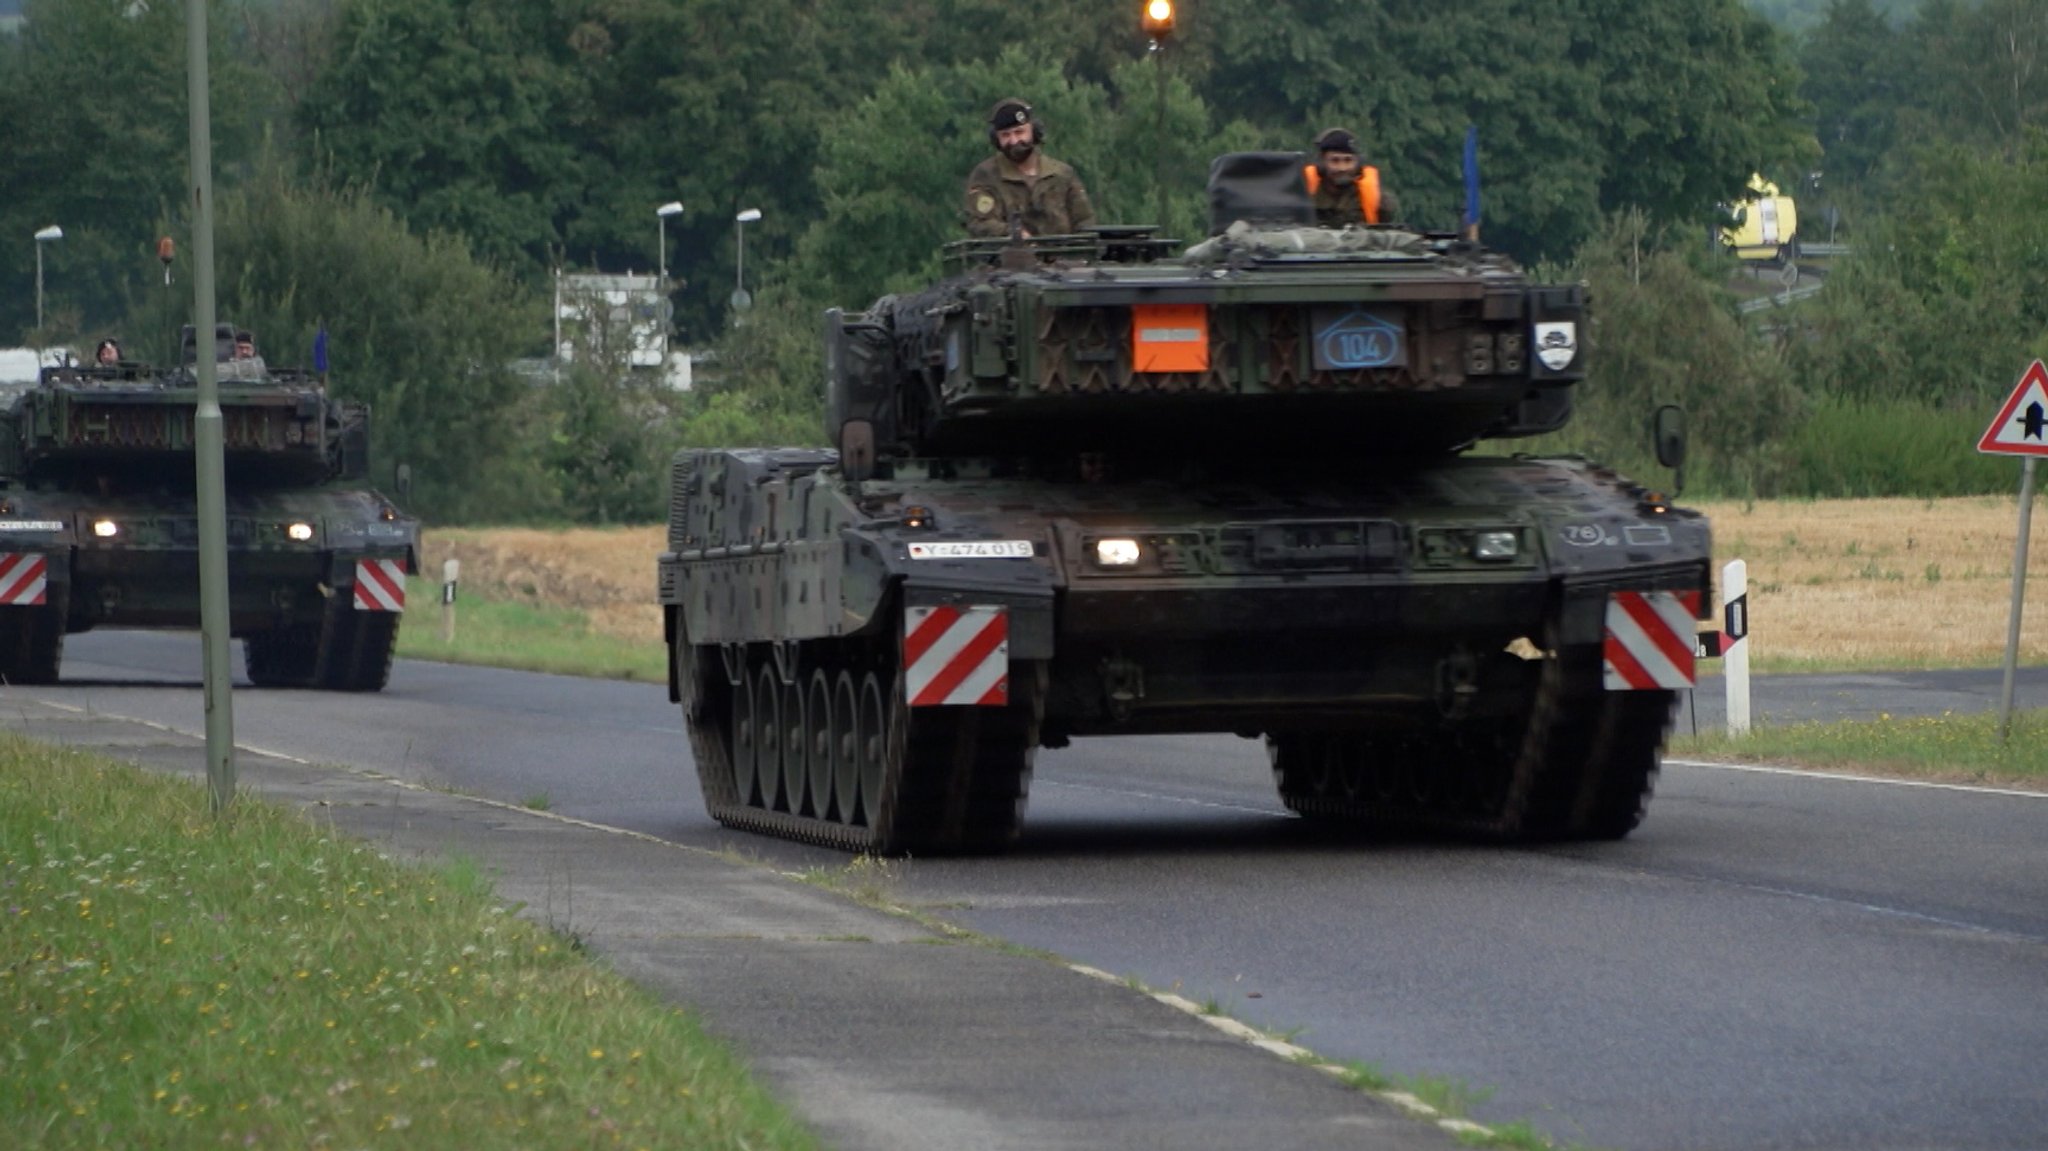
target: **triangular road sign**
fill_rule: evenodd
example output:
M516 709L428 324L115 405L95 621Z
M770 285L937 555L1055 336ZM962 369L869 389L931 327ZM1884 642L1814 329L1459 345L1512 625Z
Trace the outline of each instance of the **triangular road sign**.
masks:
M2037 358L2021 376L2015 388L1979 441L1977 450L1984 453L1999 454L2048 456L2048 368Z

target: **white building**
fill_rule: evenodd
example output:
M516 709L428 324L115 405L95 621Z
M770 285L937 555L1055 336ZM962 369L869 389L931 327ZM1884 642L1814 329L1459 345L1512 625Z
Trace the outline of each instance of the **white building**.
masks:
M672 345L672 304L663 293L659 277L652 275L558 274L555 278L554 311L554 348L558 363L572 363L584 357L661 372L670 387L687 391L691 385L690 356Z

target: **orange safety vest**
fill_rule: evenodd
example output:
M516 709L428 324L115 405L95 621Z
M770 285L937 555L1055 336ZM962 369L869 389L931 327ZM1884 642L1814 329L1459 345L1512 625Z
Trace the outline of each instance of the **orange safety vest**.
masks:
M1379 175L1376 167L1361 165L1355 185L1357 189L1364 218L1369 225L1380 224L1379 213L1381 197ZM1320 170L1314 163L1303 168L1308 192L1312 197L1317 193L1320 183Z

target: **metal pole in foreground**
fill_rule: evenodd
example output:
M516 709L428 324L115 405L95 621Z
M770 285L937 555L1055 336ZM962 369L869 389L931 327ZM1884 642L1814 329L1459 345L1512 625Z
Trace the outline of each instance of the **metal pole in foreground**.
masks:
M2037 456L2029 455L2024 458L2007 640L2003 673L1998 738L2001 745L2007 741L2012 718L2017 656L2020 637L2029 544L2031 507L2035 483Z
M206 758L211 809L217 814L227 811L236 791L230 677L230 624L228 599L222 414L219 404L214 332L216 322L213 211L211 171L207 6L202 0L187 0L188 33L189 145L194 217L194 283L195 369L198 387L195 434L200 556L201 624L204 659Z

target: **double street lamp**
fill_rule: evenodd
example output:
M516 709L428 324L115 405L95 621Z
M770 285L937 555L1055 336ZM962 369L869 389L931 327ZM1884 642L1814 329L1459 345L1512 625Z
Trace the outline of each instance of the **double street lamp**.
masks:
M673 201L660 206L656 210L659 234L658 272L660 284L665 287L667 278L666 269L666 261L665 226L667 218L678 215L684 210L682 203Z
M751 298L744 288L744 224L761 220L762 212L757 207L740 211L735 217L736 225L736 289L730 302L735 312L743 312L751 306Z
M36 256L36 324L39 333L44 324L44 284L43 247L48 242L62 239L63 235L62 228L53 224L34 233Z

